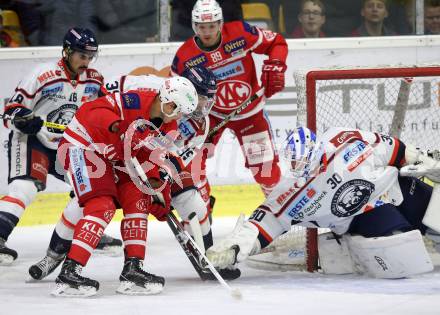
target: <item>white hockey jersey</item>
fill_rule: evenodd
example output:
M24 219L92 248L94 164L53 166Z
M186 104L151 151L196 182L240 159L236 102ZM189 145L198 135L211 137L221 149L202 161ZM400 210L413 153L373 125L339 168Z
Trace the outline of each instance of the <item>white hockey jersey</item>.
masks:
M104 85L107 91L111 93L120 92L118 93L123 93L127 92L131 90L150 91L158 92L162 84L166 78L153 75L138 75L140 76L132 75L125 75L123 76L118 76L112 77L108 80L106 80Z
M352 129L332 128L319 137L324 146L323 168L317 176L308 180L302 187L298 187L297 181L291 178L284 178L273 191L259 208L273 212L285 230L289 230L292 224L310 227L329 228L337 234L342 234L346 232L354 216L369 211L374 211L375 207L385 203L399 204L404 200L397 180L398 168L404 160L405 145L397 139L386 135Z
M72 80L66 71L63 59L55 63L48 63L37 66L31 73L16 86L15 93L6 105L5 110L14 106L23 106L33 111L35 115L40 117L45 121L66 125L71 121L76 111L83 102L95 99L103 82L101 74L96 70L90 68ZM43 145L50 149L57 149L59 141L62 137L63 131L56 129L44 127L37 133L37 137ZM6 127L14 128L9 122Z

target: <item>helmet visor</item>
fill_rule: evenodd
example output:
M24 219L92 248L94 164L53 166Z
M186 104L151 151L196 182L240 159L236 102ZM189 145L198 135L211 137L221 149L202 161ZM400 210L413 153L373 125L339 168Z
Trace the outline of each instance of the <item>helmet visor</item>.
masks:
M310 142L304 145L299 148L294 145L291 139L285 143L280 151L280 157L285 167L290 173L294 178L308 178L316 176L319 173L320 169L321 158L323 154L323 147L321 142Z
M196 109L189 116L196 119L201 119L209 114L209 113L211 109L214 104L214 99L206 96L199 95L198 98L198 104Z

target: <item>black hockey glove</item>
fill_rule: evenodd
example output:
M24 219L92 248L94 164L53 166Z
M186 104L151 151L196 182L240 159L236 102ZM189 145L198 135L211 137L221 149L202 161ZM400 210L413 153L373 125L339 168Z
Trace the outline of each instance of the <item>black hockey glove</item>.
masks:
M25 134L34 135L40 131L43 125L44 121L38 116L34 116L34 113L29 109L22 107L15 107L17 108L12 108L6 111L5 114L10 116L13 125L20 131Z

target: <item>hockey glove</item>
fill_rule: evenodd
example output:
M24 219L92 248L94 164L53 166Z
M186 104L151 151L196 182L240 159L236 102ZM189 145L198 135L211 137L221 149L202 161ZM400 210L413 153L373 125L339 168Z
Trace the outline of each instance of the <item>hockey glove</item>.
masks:
M152 196L152 202L149 211L149 213L154 215L159 221L165 221L167 215L170 211L171 207L171 190L170 186L171 186L168 182L160 180L150 179L150 182L155 189L158 195Z
M14 126L20 131L25 134L34 135L38 133L41 129L43 125L44 121L38 116L34 116L33 111L24 107L14 107L16 108L11 108L4 113L11 117L11 121Z
M285 86L285 78L284 74L287 68L286 64L279 60L272 60L268 59L270 60L265 60L262 69L262 74L261 79L262 85L265 90L265 97L268 98L274 95L274 94L283 90Z

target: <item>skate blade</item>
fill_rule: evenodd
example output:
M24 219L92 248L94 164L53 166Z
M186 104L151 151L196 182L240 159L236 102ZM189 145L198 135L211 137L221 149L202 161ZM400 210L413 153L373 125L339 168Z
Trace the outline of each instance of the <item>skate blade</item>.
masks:
M88 297L96 295L97 291L96 288L89 286L80 286L78 289L70 287L69 285L62 283L58 283L60 284L56 284L56 288L51 293L52 296L61 297L73 298L78 297L76 298Z
M120 285L116 291L117 293L127 295L152 295L161 293L163 290L163 285L155 283L156 284L147 284L146 287L142 287L138 286L133 282L125 281L121 281Z
M10 255L4 254L0 254L0 266L7 266L12 264L15 259Z
M105 247L98 249L97 247L94 251L93 254L102 255L110 257L117 257L122 256L123 252L123 247L121 246L105 246Z

